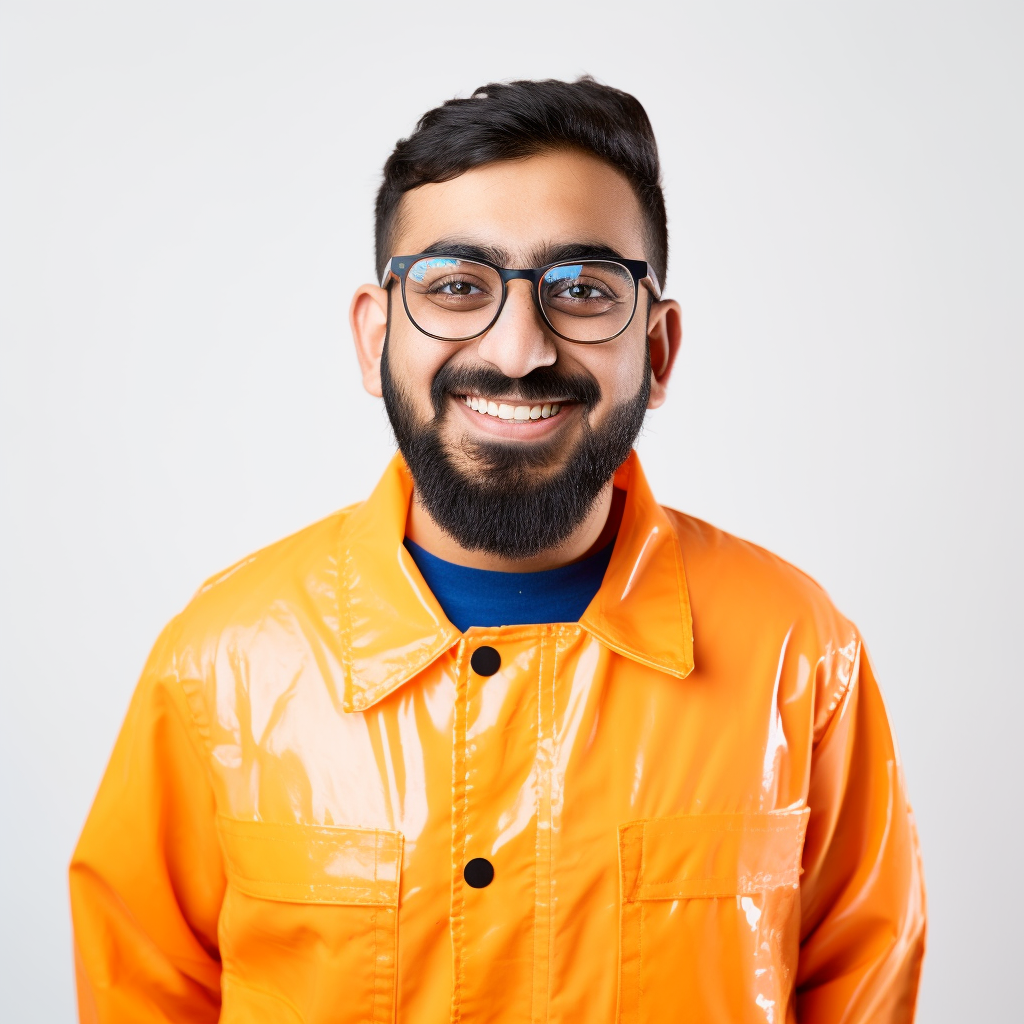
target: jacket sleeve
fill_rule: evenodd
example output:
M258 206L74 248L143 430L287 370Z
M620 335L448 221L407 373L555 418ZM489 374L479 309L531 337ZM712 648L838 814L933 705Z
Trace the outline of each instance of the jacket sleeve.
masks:
M800 1021L836 1024L909 1022L913 1019L925 937L925 904L923 880L915 826L907 800L900 761L881 696L866 653L859 639L845 690L841 680L830 698L814 752L808 800L811 811L803 861L801 946L797 983L797 1016Z
M80 1019L88 1023L217 1021L220 1004L220 966L217 945L217 923L225 886L220 849L216 833L214 798L199 739L176 678L160 678L155 651L136 691L69 869Z

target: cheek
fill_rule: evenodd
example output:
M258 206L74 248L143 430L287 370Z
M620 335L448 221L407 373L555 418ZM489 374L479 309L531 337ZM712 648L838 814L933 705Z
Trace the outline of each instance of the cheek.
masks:
M393 377L413 406L419 419L427 419L433 416L430 393L433 380L438 371L451 355L451 350L440 349L438 343L422 336L407 324L393 322L388 341L389 364Z
M606 408L620 404L635 396L640 389L646 369L646 337L639 339L619 339L604 346L595 346L593 352L584 352L578 362L598 381L602 394L602 406Z

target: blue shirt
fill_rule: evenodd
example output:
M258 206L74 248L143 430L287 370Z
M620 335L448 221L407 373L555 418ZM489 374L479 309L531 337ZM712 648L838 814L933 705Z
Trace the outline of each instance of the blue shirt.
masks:
M534 572L503 572L470 568L438 558L407 538L405 545L427 584L451 622L462 632L472 626L491 627L505 625L541 624L578 621L598 590L610 560L614 542L586 559L558 568Z

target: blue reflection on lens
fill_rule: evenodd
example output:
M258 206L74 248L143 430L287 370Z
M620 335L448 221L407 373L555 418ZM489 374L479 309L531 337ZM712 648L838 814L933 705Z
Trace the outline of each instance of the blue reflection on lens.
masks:
M544 275L544 283L551 284L561 280L578 278L582 273L583 265L562 265L553 268Z
M435 269L445 267L454 267L458 265L460 261L453 258L438 257L420 261L410 270L410 276L418 282L422 282L425 275L428 269Z

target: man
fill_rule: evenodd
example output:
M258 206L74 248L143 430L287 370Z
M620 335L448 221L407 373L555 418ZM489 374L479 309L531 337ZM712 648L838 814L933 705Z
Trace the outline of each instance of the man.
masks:
M909 1021L924 948L924 897L914 829L884 707L859 635L811 580L769 553L655 503L632 446L647 410L662 404L682 335L678 303L663 297L668 239L655 140L643 108L631 96L586 80L492 85L428 113L388 159L376 209L377 284L358 289L350 317L365 387L384 400L400 450L370 498L260 552L209 581L160 638L149 660L70 869L81 1013L86 1021L442 1022Z

